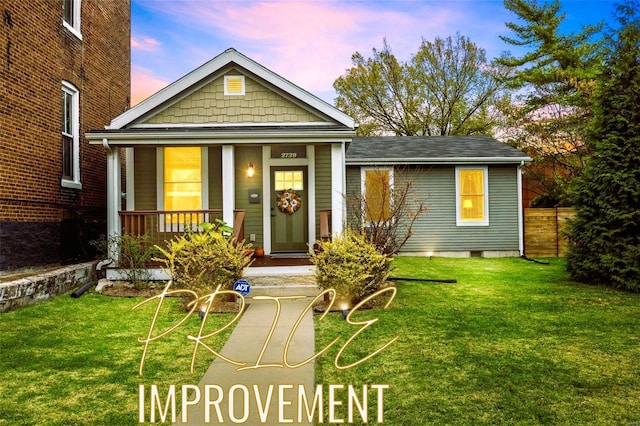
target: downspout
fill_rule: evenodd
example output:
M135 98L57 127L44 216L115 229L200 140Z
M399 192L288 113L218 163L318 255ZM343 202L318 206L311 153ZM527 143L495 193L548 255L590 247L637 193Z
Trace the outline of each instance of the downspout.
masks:
M517 168L517 178L518 200L518 229L519 247L520 257L524 256L524 237L523 214L523 208L522 204L523 202L522 179L522 168L524 164L524 161L521 161Z

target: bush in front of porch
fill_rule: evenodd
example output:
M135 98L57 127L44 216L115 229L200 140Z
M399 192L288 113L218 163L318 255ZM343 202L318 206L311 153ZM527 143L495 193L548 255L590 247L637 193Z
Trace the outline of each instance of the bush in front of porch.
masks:
M370 242L365 235L354 231L345 231L343 235L336 237L331 241L318 242L318 251L312 254L312 260L316 267L316 277L318 285L325 289L332 288L337 292L336 300L355 304L372 294L384 286L390 273L392 258L378 251L375 245Z
M244 269L252 263L251 245L232 237L228 227L222 221L215 224L201 224L202 232L194 232L189 230L179 237L168 242L165 248L156 246L163 257L155 258L168 269L174 281L183 289L192 290L201 297L213 293L219 285L221 290L231 290L235 282L242 277Z

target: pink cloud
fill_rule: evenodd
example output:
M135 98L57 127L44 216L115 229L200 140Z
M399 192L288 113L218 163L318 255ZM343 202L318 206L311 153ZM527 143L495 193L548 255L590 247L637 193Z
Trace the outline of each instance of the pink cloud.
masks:
M131 45L132 49L135 49L143 51L152 52L157 51L161 44L159 41L151 37L146 37L132 36L131 41Z
M404 60L417 51L422 37L432 38L439 34L450 35L450 23L459 18L452 16L451 6L447 9L431 3L402 2L404 10L380 8L378 2L356 2L314 1L304 2L271 1L267 2L149 2L148 7L156 7L158 12L174 16L185 25L193 25L217 38L225 39L230 47L244 46L239 51L313 93L332 91L332 82L351 66L351 56L356 50L369 57L372 47L381 47L385 37L400 60Z
M133 66L131 73L131 86L132 90L131 97L131 106L135 105L169 84L169 82L163 80L153 75L151 70L138 66Z

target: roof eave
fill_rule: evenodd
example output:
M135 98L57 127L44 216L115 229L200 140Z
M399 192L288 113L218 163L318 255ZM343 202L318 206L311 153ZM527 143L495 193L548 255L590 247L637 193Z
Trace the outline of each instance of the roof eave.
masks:
M130 130L121 132L107 131L96 131L85 134L90 143L95 145L102 144L105 138L111 146L154 145L184 145L189 143L204 144L269 143L267 142L282 143L323 142L349 141L355 134L355 130L349 129L338 129L336 130L290 131L276 131L272 130L258 131L244 131L240 130L228 131L202 131L192 132L164 130L155 132L139 132Z
M529 156L523 157L459 157L437 158L346 158L346 165L438 165L476 164L515 164L533 161Z

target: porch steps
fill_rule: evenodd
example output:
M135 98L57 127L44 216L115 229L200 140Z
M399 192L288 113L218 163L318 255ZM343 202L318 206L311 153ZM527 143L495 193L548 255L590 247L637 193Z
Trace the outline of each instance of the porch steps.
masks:
M321 293L315 281L315 270L313 266L295 266L293 267L279 267L249 268L245 273L243 278L247 280L251 286L251 291L247 297L250 298L257 296L300 296L313 297Z

